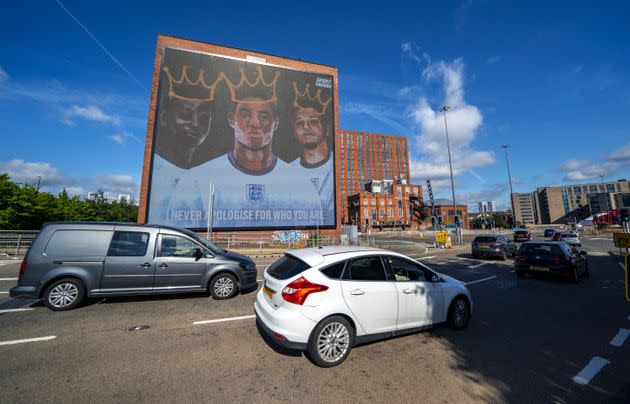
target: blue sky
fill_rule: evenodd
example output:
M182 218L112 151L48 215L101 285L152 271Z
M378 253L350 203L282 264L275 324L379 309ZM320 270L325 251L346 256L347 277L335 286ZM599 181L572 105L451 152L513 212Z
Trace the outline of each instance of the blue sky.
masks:
M503 144L508 143L515 191L526 192L540 186L598 180L630 177L630 71L630 30L627 25L629 2L606 2L606 7L594 2L501 2L497 1L389 2L384 10L380 4L359 3L253 2L186 1L172 2L61 1L76 21L55 0L11 2L0 16L0 117L1 127L0 171L8 172L19 182L35 183L42 176L42 189L57 192L61 186L79 194L99 189L138 196L156 37L161 33L336 66L339 70L340 128L409 136L414 183L430 177L439 196L451 197L443 122L437 108L445 102L452 107L447 116L453 149L457 199L473 204L478 200L494 200L504 209L509 201ZM89 36L77 21L81 23L104 48Z

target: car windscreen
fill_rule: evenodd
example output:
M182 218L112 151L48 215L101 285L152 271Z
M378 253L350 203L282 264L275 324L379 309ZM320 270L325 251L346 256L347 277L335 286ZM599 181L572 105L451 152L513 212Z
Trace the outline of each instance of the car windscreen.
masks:
M285 255L285 256L272 263L267 270L268 274L277 279L283 280L288 279L310 268L306 263L294 257L289 255Z
M478 243L492 243L496 241L496 237L490 236L477 236L474 241Z
M534 255L550 255L554 256L563 255L563 252L559 245L541 244L525 244L521 246L520 252L524 254L529 256Z
M525 235L529 232L526 230L517 230L519 231L515 231L514 234L523 235Z
M219 247L207 239L199 236L194 233L190 232L192 233L190 236L207 248L213 253L216 254L220 254L224 252L225 250Z

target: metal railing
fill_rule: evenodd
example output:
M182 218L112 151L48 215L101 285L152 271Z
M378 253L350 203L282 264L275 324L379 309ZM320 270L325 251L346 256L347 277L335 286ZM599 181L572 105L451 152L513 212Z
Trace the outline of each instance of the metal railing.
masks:
M25 253L39 232L38 230L0 230L0 254L7 255L19 255Z

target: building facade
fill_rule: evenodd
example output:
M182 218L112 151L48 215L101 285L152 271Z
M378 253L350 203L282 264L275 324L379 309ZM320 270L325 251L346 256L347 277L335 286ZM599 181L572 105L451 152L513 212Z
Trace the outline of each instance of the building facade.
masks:
M439 198L435 200L435 214L439 223L440 217L443 225L455 225L455 216L458 216L462 224L462 228L469 229L468 210L468 205L459 204L455 205L455 210L453 210L453 203L451 200L444 198Z
M408 228L417 229L424 218L424 207L422 203L422 187L418 185L410 185L404 178L394 180L374 180L365 184L365 189L349 197L349 206L348 210L349 222L358 226L364 232L371 228L383 229L388 228Z
M493 213L497 211L496 206L496 202L494 201L487 201L487 212L492 213Z
M527 223L526 217L533 219L535 224L564 224L570 221L578 221L598 212L619 209L617 195L630 193L630 181L623 179L615 181L608 181L558 186L540 187L533 193L512 193L516 219L522 218L522 222ZM522 212L519 217L519 208ZM532 214L528 215L530 209Z
M365 192L365 184L372 180L395 179L409 179L409 171L408 139L404 136L395 136L345 130L337 131L338 147L336 151L337 179L337 192L340 197L339 216L341 223L352 223L349 212L349 198L361 192Z

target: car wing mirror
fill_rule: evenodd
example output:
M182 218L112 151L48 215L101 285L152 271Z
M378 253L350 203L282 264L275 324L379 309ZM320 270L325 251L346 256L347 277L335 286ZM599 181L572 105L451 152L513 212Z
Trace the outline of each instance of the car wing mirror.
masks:
M431 280L431 282L439 282L440 280L440 278L436 275L432 275Z
M194 256L196 261L204 257L204 253L202 252L200 248L195 248L193 252L193 256Z
M585 256L589 254L585 251L580 251L580 255L581 255Z

